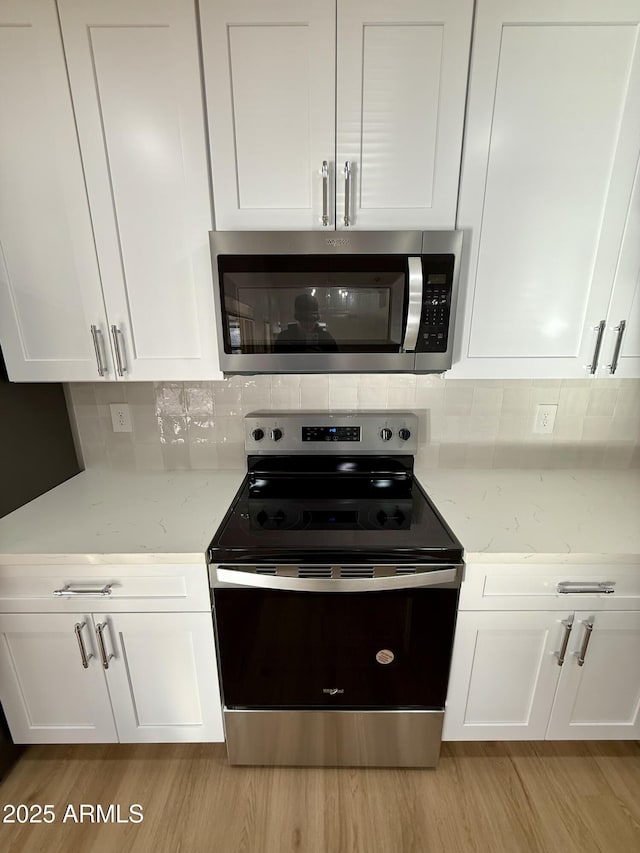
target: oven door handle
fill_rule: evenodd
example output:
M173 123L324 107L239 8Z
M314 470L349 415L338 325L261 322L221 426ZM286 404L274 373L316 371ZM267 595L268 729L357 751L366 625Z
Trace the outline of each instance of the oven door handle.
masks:
M409 256L408 261L408 275L409 281L408 306L405 329L402 347L403 352L415 352L419 332L423 300L423 284L422 261L421 256Z
M459 583L461 574L460 567L456 566L408 575L390 576L371 578L346 578L288 577L283 575L261 574L251 570L224 566L216 568L215 575L218 581L226 583L271 590L317 592L369 592L437 586L447 584Z

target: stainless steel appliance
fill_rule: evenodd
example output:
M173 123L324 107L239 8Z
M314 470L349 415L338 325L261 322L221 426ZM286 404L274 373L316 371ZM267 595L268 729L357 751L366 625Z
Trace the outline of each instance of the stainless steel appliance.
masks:
M228 757L231 764L435 766L438 758L462 567L463 548L412 474L418 424L416 414L403 412L264 412L253 413L244 418L248 473L209 548L210 574L223 696Z
M221 368L225 373L442 372L451 367L462 231L356 232L331 236L321 232L273 232L210 232Z

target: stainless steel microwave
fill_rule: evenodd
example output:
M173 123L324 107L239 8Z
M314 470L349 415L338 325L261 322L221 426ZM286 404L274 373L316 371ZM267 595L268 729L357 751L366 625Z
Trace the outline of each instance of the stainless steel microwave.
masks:
M210 232L221 368L227 374L365 372L397 372L440 373L451 367L462 236L460 231L337 232L331 236L324 232L241 232Z

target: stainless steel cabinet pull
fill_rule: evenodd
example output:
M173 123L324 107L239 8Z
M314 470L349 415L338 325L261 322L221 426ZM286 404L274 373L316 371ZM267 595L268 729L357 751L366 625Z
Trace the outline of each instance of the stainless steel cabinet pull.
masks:
M583 641L582 647L579 653L576 653L578 657L578 666L583 666L585 661L585 657L591 636L594 627L593 622L585 621L584 620L583 624L585 628L585 635Z
M595 374L597 369L601 346L606 324L604 319L592 330L597 331L597 337L593 356L591 364L587 365L590 374Z
M107 654L104 637L104 630L107 626L106 622L96 625L96 634L101 656L103 667L106 671L109 667L109 661L115 656L112 654Z
M560 594L615 594L615 581L599 582L582 582L566 581L557 583L557 592Z
M114 346L116 358L116 362L118 375L122 377L127 370L126 361L124 355L124 346L121 345L120 338L122 333L116 325L111 325L111 330Z
M618 326L614 327L612 331L617 331L617 337L611 364L607 365L607 368L611 375L615 373L617 368L622 345L622 341L626 325L626 320L621 320Z
M328 226L329 222L328 209L328 191L329 175L328 162L323 160L322 169L322 193L323 203L322 226Z
M69 585L65 585L62 589L54 590L53 593L56 596L71 596L94 597L101 597L110 596L112 592L111 584L107 584L99 590L87 588L72 589Z
M344 226L351 226L350 213L350 201L351 179L351 162L346 160L344 169L345 177L345 197L344 220Z
M87 654L82 637L82 629L86 626L86 621L81 623L76 623L74 628L79 647L82 665L86 670L88 667L88 661L94 656L91 654L87 655Z
M568 644L573 625L573 616L567 619L562 621L565 631L560 651L557 653L558 657L558 666L562 666L564 662Z
M94 346L97 365L98 374L101 378L105 375L106 371L105 369L100 346L99 338L102 334L101 330L96 325L91 325L90 328Z

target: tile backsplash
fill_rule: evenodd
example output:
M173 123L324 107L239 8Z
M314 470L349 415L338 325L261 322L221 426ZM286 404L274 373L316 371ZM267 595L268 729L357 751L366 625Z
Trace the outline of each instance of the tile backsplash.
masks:
M85 466L124 469L212 469L244 466L242 417L255 409L410 409L420 415L419 464L428 467L486 468L509 467L599 467L624 468L640 466L640 380L603 379L567 380L451 380L438 376L354 374L346 375L237 376L223 381L193 382L71 384L69 388ZM534 418L538 404L558 404L555 426L552 435L533 434ZM109 403L128 402L134 431L130 433L113 433Z

